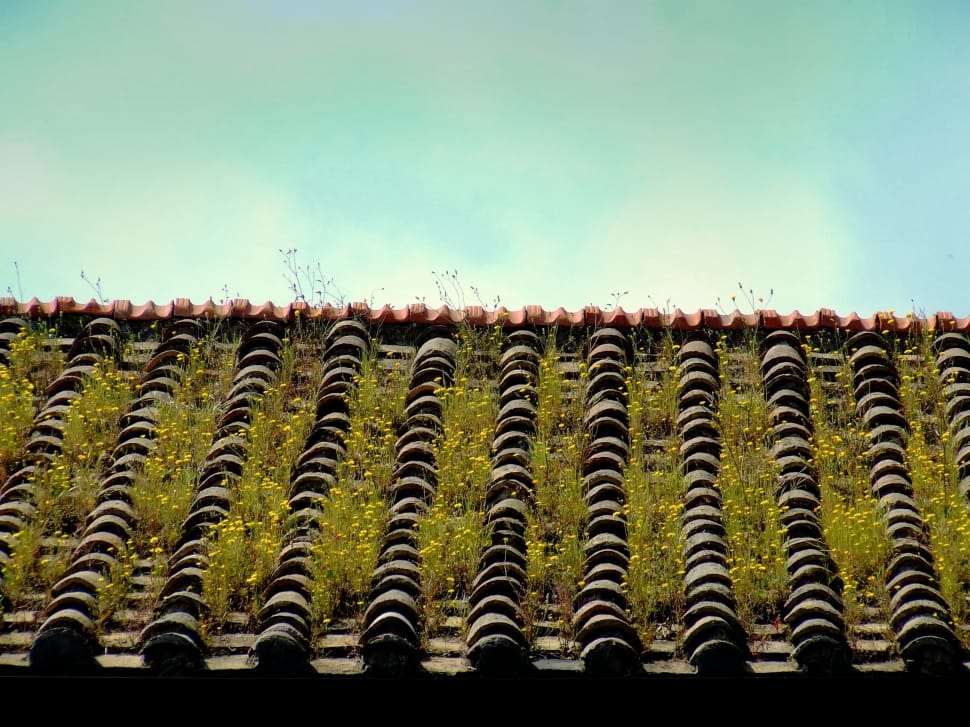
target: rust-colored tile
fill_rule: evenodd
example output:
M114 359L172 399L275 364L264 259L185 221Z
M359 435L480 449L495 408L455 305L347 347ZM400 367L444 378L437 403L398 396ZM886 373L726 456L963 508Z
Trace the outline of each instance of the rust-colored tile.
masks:
M42 302L35 297L23 302L4 295L0 300L0 315L15 315L36 318L68 314L112 317L119 320L146 321L180 318L202 318L219 317L289 321L297 317L332 321L355 317L377 324L458 324L466 322L474 326L502 325L506 327L537 326L577 327L588 326L685 330L707 328L715 330L764 329L833 330L854 331L866 330L899 333L917 332L923 329L970 332L970 315L958 319L951 312L941 311L922 318L879 311L867 317L854 312L841 316L827 307L805 314L796 310L786 315L772 309L743 313L737 310L726 314L707 308L686 312L678 308L665 314L652 307L629 310L619 307L609 310L590 305L571 312L561 307L549 311L534 304L512 311L501 305L492 311L477 305L455 310L444 305L434 308L418 302L396 308L386 304L376 309L361 301L336 306L329 304L315 307L302 300L280 305L268 301L258 304L242 297L219 305L211 299L196 304L187 298L176 298L165 304L150 300L138 306L125 298L102 303L92 299L84 303L69 296L61 296Z

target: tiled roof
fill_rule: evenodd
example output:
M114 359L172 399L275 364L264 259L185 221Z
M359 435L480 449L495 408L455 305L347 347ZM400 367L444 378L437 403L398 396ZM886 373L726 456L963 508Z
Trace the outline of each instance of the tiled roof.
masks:
M638 675L954 672L965 670L970 559L970 337L970 317L810 314L632 311L391 307L226 304L30 301L0 298L0 406L6 418L0 492L0 673L281 673L308 676L369 674ZM343 589L333 572L339 564L366 563L367 589ZM252 581L229 582L231 546L253 560ZM871 537L857 564L847 537ZM29 330L37 350L17 352ZM179 515L166 527L161 504ZM329 547L345 538L354 555Z
M490 310L476 305L455 310L446 306L432 308L420 303L396 308L386 305L376 310L361 302L337 306L312 306L302 301L280 306L268 301L260 304L242 298L218 304L211 300L199 304L182 297L167 303L147 302L138 306L124 300L78 302L73 297L59 297L45 302L34 298L24 302L8 297L0 297L0 315L17 315L33 317L72 314L109 317L121 321L145 321L213 317L269 320L288 322L299 316L311 319L334 320L356 317L373 324L456 324L464 322L476 326L501 324L506 327L531 326L551 326L570 327L594 325L620 327L671 328L675 330L752 328L805 330L836 329L850 331L869 330L905 333L924 328L970 332L970 316L959 318L948 312L939 312L923 317L896 314L892 311L881 311L865 317L853 312L844 316L824 307L806 315L796 311L784 315L769 308L750 313L737 312L722 313L710 308L685 313L679 309L663 312L655 308L641 308L629 312L620 307L604 310L594 305L570 312L561 307L551 311L536 305L510 311L502 306Z

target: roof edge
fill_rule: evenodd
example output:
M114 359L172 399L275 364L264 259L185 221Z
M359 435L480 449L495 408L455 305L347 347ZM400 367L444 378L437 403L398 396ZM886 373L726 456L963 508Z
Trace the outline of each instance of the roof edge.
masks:
M890 309L865 317L854 312L842 317L832 309L820 308L813 313L803 314L796 310L786 315L769 308L746 313L735 310L726 314L709 308L686 313L679 308L662 312L656 308L643 308L627 311L621 307L605 310L595 306L587 306L577 311L568 311L561 307L550 311L534 304L512 311L501 305L492 311L476 305L459 309L443 306L434 309L420 302L395 309L388 305L373 309L362 301L342 305L313 306L303 301L295 301L281 306L268 301L258 305L243 297L216 304L211 298L203 303L193 303L189 298L176 298L166 303L146 302L138 306L123 298L101 303L93 299L83 302L67 296L41 301L35 297L25 301L0 296L0 314L38 318L62 315L86 315L110 317L116 320L149 321L182 318L226 318L272 320L286 323L300 318L327 321L355 318L378 324L468 324L480 326L501 325L505 327L540 326L578 327L589 326L683 330L706 329L792 329L807 330L836 329L850 331L866 330L893 333L914 333L925 329L970 332L970 316L959 318L943 310L923 318L914 315L896 316Z

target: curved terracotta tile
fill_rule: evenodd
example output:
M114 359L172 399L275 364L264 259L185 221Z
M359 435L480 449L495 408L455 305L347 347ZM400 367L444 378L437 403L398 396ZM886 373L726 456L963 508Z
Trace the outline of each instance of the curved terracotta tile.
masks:
M674 313L675 319L675 327L680 328L688 328L693 329L703 326L703 311L699 310L688 314L677 308Z
M831 310L831 318L841 321L839 327L850 331L869 330L874 330L874 318L870 317L867 319L861 318L858 314L853 312L847 316L840 319ZM824 318L819 322L824 326L825 322ZM820 318L822 313L820 308Z
M763 309L761 312L761 324L768 329L776 329L786 327L783 319L775 309Z
M560 307L548 314L541 306L533 305L529 305L524 308L525 318L529 323L544 321L548 320L551 316L557 323L563 319L568 319L568 314L564 308ZM508 313L507 310L504 306L500 309L507 317Z
M838 326L840 320L833 309L819 308L814 315L816 326Z
M33 317L50 317L60 314L106 316L121 320L148 321L164 319L222 317L271 320L286 322L298 317L331 321L354 317L373 323L454 325L464 322L477 326L519 327L524 325L573 327L592 326L642 327L656 329L692 330L703 327L714 329L793 328L804 330L828 329L906 333L930 330L970 332L970 315L958 319L951 312L940 311L923 318L881 311L862 317L857 311L841 316L831 308L824 308L805 314L797 310L787 314L768 309L745 313L738 310L723 314L711 309L701 309L689 312L676 308L671 312L662 313L654 307L629 310L619 307L606 311L597 306L588 306L572 311L559 307L551 311L532 304L512 311L502 305L491 311L478 305L456 310L443 305L434 309L422 303L413 303L396 308L386 304L377 310L362 301L336 306L329 303L317 307L301 300L278 306L269 300L259 305L241 297L218 305L211 299L196 304L187 298L176 298L164 304L149 300L139 306L124 298L102 303L93 299L83 302L63 295L44 302L34 297L23 302L4 295L0 300L0 314Z
M662 328L664 323L661 313L655 308L649 308L645 309L642 309L641 325L652 328Z
M133 306L130 300L118 300L114 302L113 317L124 320L130 318Z
M508 325L519 326L536 321L543 320L537 316L534 320L530 320L530 315L523 309L518 311L508 312L504 312L502 318ZM569 325L568 322L564 325Z

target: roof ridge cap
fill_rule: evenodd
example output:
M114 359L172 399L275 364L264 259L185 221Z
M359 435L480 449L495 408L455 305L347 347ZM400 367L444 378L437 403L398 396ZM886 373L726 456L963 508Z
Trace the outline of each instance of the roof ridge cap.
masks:
M854 311L841 316L833 308L821 307L806 315L796 309L785 315L772 308L723 313L711 308L701 308L687 312L678 307L662 311L654 307L642 307L631 310L618 306L607 310L592 304L573 310L560 306L552 310L533 303L514 310L502 305L492 309L478 304L455 308L442 304L435 309L420 301L396 307L386 303L376 310L365 301L354 301L337 306L327 302L318 307L299 299L281 306L268 300L258 304L240 296L217 304L211 297L199 304L181 296L161 304L151 299L136 305L129 299L94 300L80 301L71 296L57 296L44 302L35 297L21 301L10 295L0 297L0 315L17 315L31 317L48 317L59 314L107 316L130 321L169 319L176 317L198 317L258 318L286 321L298 316L331 320L354 317L375 323L417 324L530 326L602 326L665 328L683 330L707 327L715 329L788 328L809 329L872 330L911 333L927 330L949 330L970 333L970 316L958 317L948 311L938 311L928 316L896 315L892 309L881 310L865 317Z

